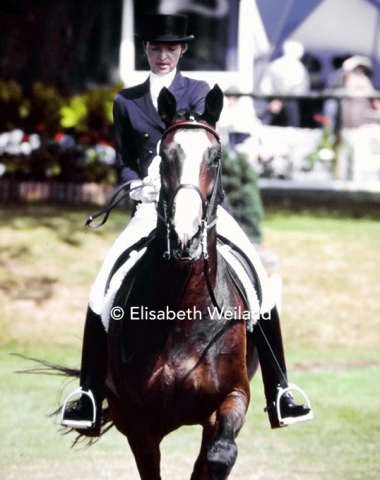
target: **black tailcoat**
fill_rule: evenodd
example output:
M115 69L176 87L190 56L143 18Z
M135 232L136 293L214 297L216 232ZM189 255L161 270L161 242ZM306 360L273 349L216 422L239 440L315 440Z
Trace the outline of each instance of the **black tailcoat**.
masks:
M144 83L120 91L115 98L113 111L114 117L114 135L116 155L116 164L119 174L120 183L135 179L141 179L145 177L149 166L156 153L156 147L164 132L165 126L152 102L150 91L149 77ZM205 98L210 88L206 82L195 80L183 76L178 71L169 89L177 101L177 110L192 110L198 113L203 113Z

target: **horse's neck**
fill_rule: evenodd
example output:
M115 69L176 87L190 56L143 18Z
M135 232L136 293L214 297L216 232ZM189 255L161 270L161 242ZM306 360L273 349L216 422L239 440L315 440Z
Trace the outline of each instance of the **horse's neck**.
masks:
M217 282L216 253L215 251L215 259L212 255L207 261L203 258L196 262L192 263L187 263L174 260L175 259L165 260L160 257L154 270L160 272L158 281L162 290L163 297L170 299L175 303L191 302L196 303L203 297L208 297L208 288L205 276L207 274L212 287L215 288Z

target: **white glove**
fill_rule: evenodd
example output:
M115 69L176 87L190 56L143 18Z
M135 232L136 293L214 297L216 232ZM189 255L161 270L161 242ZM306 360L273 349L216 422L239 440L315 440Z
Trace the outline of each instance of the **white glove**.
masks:
M159 192L155 187L145 183L145 178L144 181L139 180L132 182L130 188L131 190L129 194L131 199L139 202L146 203L150 203L158 200L158 196ZM147 179L149 178L145 177Z
M161 186L160 171L160 169L161 157L157 154L153 159L148 169L148 175L144 180L144 184L150 185L154 187L159 191Z
M130 188L130 198L133 200L144 203L149 203L153 202L158 201L159 193L161 185L159 167L161 160L160 156L156 155L150 165L148 169L148 175L142 180L137 180L131 183Z

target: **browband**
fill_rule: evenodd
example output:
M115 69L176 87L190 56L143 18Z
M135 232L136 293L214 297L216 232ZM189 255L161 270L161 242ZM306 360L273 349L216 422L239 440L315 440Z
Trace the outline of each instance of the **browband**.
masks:
M185 121L180 121L169 126L165 131L162 138L163 138L168 134L174 130L184 127L187 128L201 128L213 134L213 135L217 140L220 144L220 136L216 130L211 126L208 124L196 121L197 120L187 120Z

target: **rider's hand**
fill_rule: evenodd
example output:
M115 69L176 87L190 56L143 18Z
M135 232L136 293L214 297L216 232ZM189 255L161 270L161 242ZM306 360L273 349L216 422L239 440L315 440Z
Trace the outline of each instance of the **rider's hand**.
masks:
M161 161L161 157L157 154L152 161L148 169L148 175L142 180L137 180L131 183L130 190L130 199L144 203L149 203L153 202L158 201L158 198L161 185L160 176L159 166Z
M131 183L130 190L129 194L131 199L135 201L145 203L149 203L157 201L159 192L157 188L149 184L149 177L145 177L144 181L138 180Z
M161 158L159 155L156 155L149 166L148 171L148 175L144 180L144 184L150 185L154 187L159 191L161 186L160 172L160 168Z

